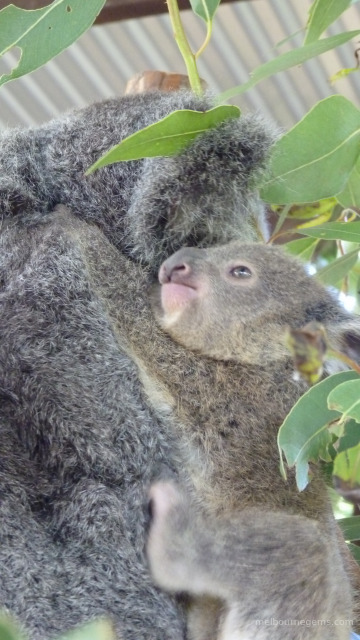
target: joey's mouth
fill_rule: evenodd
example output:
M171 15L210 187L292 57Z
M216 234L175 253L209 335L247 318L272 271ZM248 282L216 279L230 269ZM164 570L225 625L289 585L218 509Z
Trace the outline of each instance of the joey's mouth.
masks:
M179 310L198 297L198 292L196 288L190 285L172 282L171 281L161 285L161 303L164 313L171 313Z

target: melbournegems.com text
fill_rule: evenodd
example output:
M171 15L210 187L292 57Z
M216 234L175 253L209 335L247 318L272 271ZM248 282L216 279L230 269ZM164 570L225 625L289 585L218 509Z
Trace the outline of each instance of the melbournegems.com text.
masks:
M256 626L271 626L275 627L280 626L304 626L308 627L327 626L338 626L347 627L351 628L353 624L353 620L342 619L330 621L331 620L323 620L291 619L284 619L268 618L270 619L259 620L255 620Z

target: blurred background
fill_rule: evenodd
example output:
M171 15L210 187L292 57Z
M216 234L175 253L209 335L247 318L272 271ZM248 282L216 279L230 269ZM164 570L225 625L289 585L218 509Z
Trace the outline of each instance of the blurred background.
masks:
M123 94L127 81L137 73L150 69L185 73L183 62L173 38L168 13L111 22L95 25L74 44L54 60L32 74L8 83L0 89L0 128L36 125L72 108L84 106L98 100ZM200 75L216 93L246 81L254 68L273 58L277 51L282 52L301 44L310 0L242 0L221 5L215 18L212 41L199 61ZM331 86L330 77L342 68L356 66L355 51L360 45L360 38L291 70L264 81L245 95L231 101L246 110L259 111L285 129L301 118L316 101L334 93L342 93L360 107L360 73L355 73ZM201 45L205 31L203 22L188 9L182 12L184 25L191 44L196 49ZM328 30L327 35L360 28L360 2L355 4ZM7 53L1 62L0 73L7 72L17 60L18 49ZM15 3L24 8L32 2ZM290 40L278 47L279 43L290 36ZM1 2L3 8L9 2Z

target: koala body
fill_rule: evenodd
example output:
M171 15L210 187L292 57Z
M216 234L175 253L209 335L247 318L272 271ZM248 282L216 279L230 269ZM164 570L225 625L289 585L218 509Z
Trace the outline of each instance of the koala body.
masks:
M151 367L146 356L142 356L143 367L152 373L174 398L173 411L180 424L192 455L187 462L193 485L180 489L170 483L158 483L151 490L153 520L148 545L149 560L156 582L168 591L189 592L193 597L189 613L189 637L195 640L218 637L222 640L272 638L275 631L283 639L316 638L348 638L353 615L349 580L344 571L341 547L324 485L317 473L306 491L298 493L292 476L286 483L280 477L276 441L278 427L304 387L293 379L285 342L287 327L300 327L313 320L324 324L334 345L343 350L356 350L360 326L360 319L348 317L327 291L304 271L302 266L279 249L258 244L247 245L236 243L207 249L184 248L165 261L159 272L160 286L153 297L153 306L160 325L176 342L209 359L187 376L191 393L180 394L175 366L165 369L160 348L155 349Z
M93 161L122 138L178 108L211 108L211 98L198 99L186 93L168 94L154 93L107 101L70 114L36 129L8 131L1 136L0 155L0 317L0 603L18 622L31 640L48 640L95 617L106 616L112 620L117 634L127 640L183 640L186 632L184 612L177 599L154 586L145 557L147 488L164 471L182 479L185 474L183 444L177 435L168 406L160 392L157 409L144 392L144 385L154 383L133 357L109 309L112 297L130 321L137 312L132 303L144 298L161 262L184 244L209 245L239 237L254 241L263 222L263 210L253 183L264 167L272 135L260 120L250 117L229 121L198 138L192 146L175 158L158 158L109 166L86 178L84 172ZM112 287L115 271L123 284L116 295ZM52 212L55 204L66 204L72 213ZM158 331L153 320L149 327L148 320L144 332ZM139 307L139 319L152 311ZM186 355L182 370L189 366Z

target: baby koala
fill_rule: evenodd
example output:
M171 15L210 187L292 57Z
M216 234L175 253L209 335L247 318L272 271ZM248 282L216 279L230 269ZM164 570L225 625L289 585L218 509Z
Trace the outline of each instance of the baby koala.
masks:
M235 243L207 249L183 248L165 261L159 271L160 284L153 295L153 308L159 325L174 341L202 357L186 369L168 364L166 376L161 354L145 367L147 374L152 371L160 389L166 388L174 400L173 414L184 437L191 482L183 486L163 481L156 483L150 490L152 517L147 549L150 568L156 583L169 592L190 594L188 623L190 640L269 640L276 634L281 640L324 639L347 639L351 630L344 621L352 617L351 591L325 486L317 471L309 487L302 493L298 492L292 474L286 482L280 477L276 438L277 430L291 407L305 389L305 383L293 380L291 359L285 344L286 329L300 327L311 321L322 322L334 345L358 358L360 320L346 313L330 293L295 260L278 248L258 244L246 245Z

